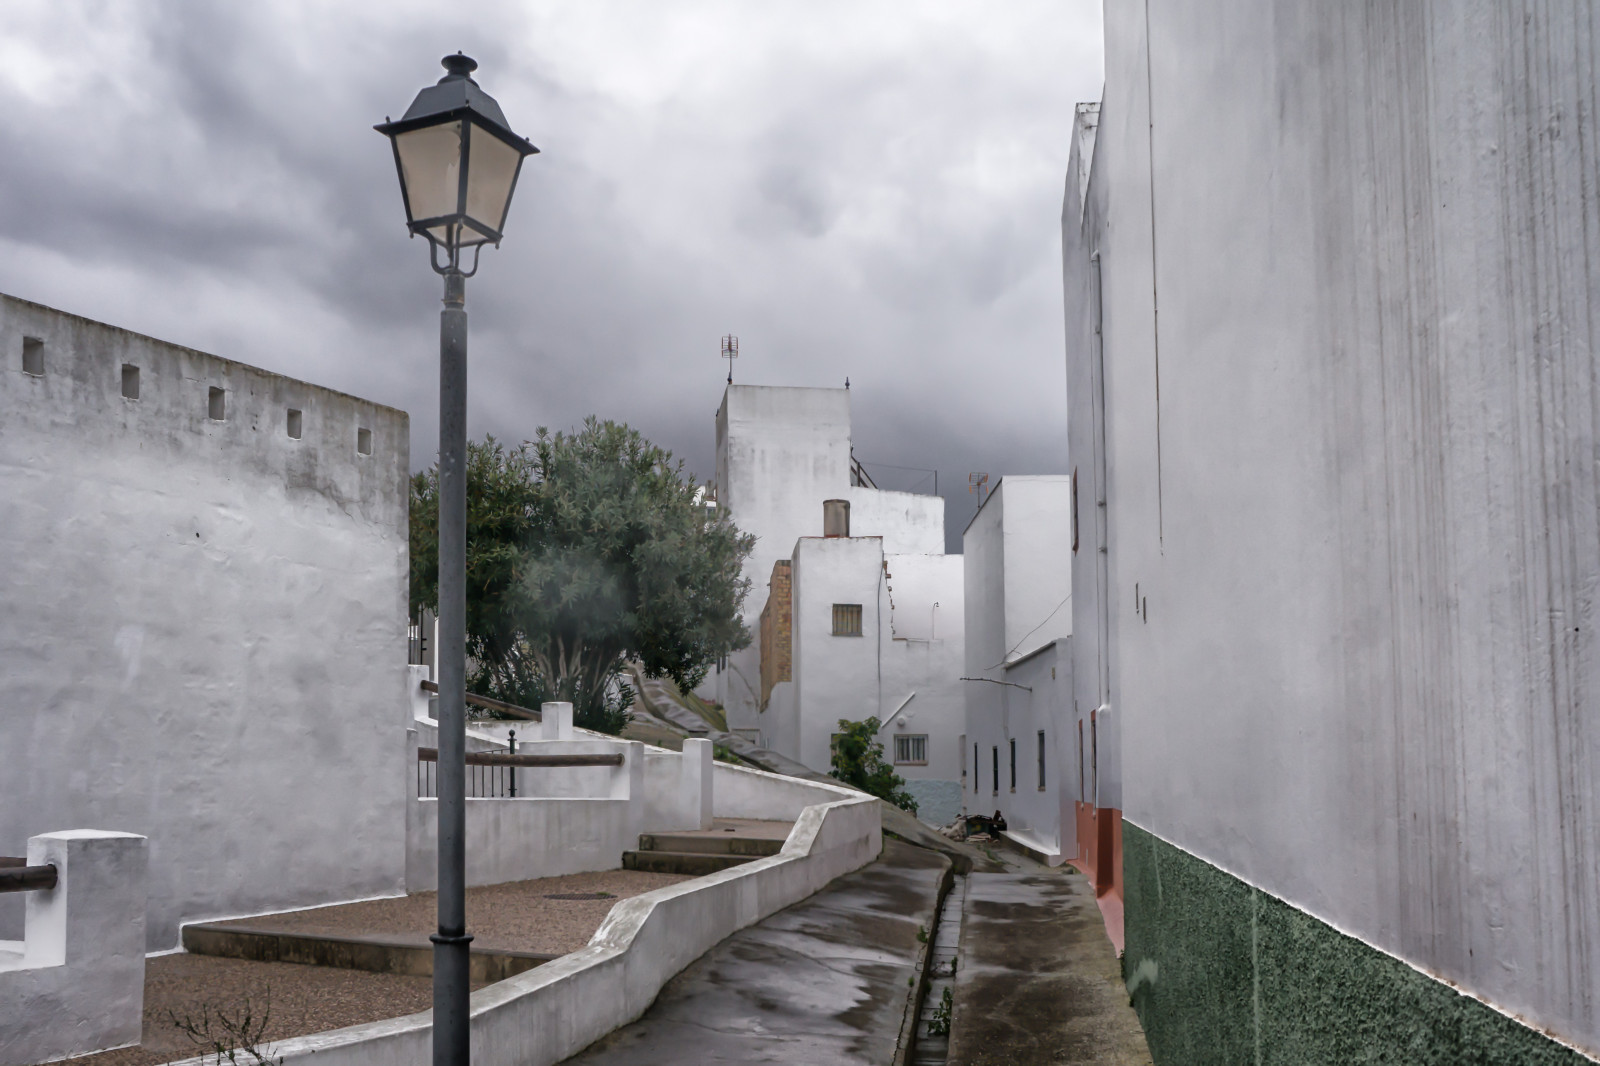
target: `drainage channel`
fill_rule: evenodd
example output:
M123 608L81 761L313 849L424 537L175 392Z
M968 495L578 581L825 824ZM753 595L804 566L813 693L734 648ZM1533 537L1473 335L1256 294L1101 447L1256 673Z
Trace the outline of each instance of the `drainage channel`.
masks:
M957 956L968 878L964 875L956 875L940 909L929 954L927 975L910 1062L912 1066L942 1066L947 1062L949 1046L949 1024L955 973L959 963Z

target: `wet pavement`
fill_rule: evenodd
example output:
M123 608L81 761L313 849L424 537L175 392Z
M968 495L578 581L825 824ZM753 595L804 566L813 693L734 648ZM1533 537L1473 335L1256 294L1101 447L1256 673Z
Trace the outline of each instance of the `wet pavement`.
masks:
M920 932L933 928L939 888L949 862L938 854L887 839L882 857L867 867L838 879L812 897L727 938L669 982L641 1020L619 1029L566 1062L571 1066L659 1066L776 1062L800 1066L860 1063L888 1066L894 1058L921 950Z
M1110 943L1089 881L1075 870L1036 866L1031 870L1003 874L973 873L968 880L958 955L948 1062L953 1066L1008 1066L1037 1063L1109 1066L1148 1066L1152 1062L1138 1018L1129 1004L1115 951Z

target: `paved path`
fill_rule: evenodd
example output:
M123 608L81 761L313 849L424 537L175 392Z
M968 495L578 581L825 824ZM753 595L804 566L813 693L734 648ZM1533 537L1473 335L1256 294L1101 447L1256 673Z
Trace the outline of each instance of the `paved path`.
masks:
M1117 960L1088 880L1071 869L1037 867L1034 871L1002 874L973 873L969 876L961 932L948 1062L953 1066L1013 1066L1017 1064L1095 1064L1099 1066L1148 1066L1152 1062L1139 1021L1129 1004Z
M949 861L935 853L886 839L883 857L866 868L838 879L812 897L727 938L669 982L641 1020L616 1031L568 1061L569 1066L659 1066L778 1062L792 1066L889 1065L894 1057L919 950L918 930L932 928L939 885Z

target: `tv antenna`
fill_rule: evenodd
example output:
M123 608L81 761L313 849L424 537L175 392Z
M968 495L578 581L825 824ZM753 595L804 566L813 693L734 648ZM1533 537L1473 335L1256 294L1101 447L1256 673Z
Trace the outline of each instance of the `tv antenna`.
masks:
M727 359L729 363L727 382L730 386L733 382L733 376L732 372L733 362L739 355L739 340L737 336L731 334L722 336L721 345L721 357Z
M980 496L980 501L983 499L989 479L989 474L985 472L975 472L969 474L969 494L975 493Z

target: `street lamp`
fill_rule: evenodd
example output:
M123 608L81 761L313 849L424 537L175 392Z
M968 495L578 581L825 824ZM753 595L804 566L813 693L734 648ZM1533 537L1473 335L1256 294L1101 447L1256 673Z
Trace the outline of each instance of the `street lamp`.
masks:
M401 119L374 127L391 140L410 232L428 239L432 269L444 277L444 309L441 314L438 601L438 930L434 936L434 1063L438 1066L464 1066L469 1060L469 944L465 921L465 600L467 317L464 307L465 279L476 273L482 245L499 241L523 158L539 150L510 130L499 105L470 78L477 62L459 53L441 60L447 74L435 85L422 90ZM472 270L462 271L462 252L473 249Z

